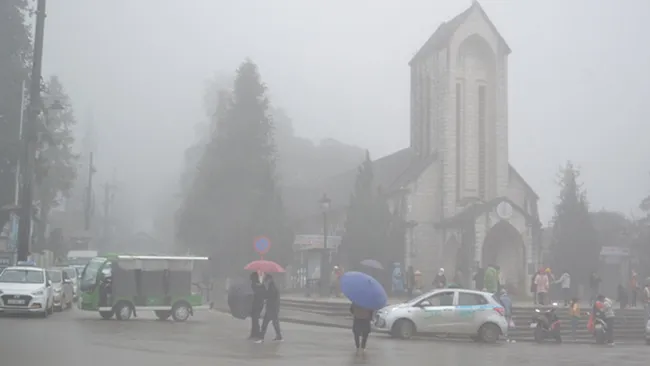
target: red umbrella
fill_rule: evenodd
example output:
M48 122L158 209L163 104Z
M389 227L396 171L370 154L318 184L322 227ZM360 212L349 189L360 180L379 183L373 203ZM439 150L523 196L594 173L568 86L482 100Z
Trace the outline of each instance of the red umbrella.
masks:
M252 262L245 266L244 270L257 271L267 273L282 273L286 271L278 264L274 262L265 260L257 260Z

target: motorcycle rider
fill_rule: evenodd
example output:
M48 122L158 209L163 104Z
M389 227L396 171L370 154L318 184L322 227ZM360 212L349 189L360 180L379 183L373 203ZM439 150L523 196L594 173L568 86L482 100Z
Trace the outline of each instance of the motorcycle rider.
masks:
M613 307L611 300L603 295L598 295L594 304L593 308L593 312L594 316L600 318L605 322L607 329L607 334L606 332L607 340L607 344L614 345L614 323L615 315Z

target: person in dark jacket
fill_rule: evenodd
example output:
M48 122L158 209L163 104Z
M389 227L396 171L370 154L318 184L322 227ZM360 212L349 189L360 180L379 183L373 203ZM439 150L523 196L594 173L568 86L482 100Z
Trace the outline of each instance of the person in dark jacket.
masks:
M350 312L352 313L353 317L353 334L357 352L361 351L365 351L368 337L371 331L371 321L374 313L373 311L359 306L353 303L350 308Z
M274 282L273 278L270 274L266 274L264 280L266 307L261 329L257 343L262 343L269 324L272 323L275 333L274 341L281 341L283 340L280 328L279 321L280 294Z
M259 320L264 304L264 299L265 295L264 286L260 282L259 275L257 272L253 272L250 276L251 282L251 286L253 293L253 301L251 315L252 324L249 339L258 339L260 335L260 327Z

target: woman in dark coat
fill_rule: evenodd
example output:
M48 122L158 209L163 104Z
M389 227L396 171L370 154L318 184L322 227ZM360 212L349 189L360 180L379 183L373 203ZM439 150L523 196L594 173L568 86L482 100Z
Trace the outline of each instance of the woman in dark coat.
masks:
M281 341L283 340L280 328L279 321L280 294L274 282L273 278L270 274L266 274L264 280L266 307L259 337L256 343L262 343L269 324L272 323L275 331L275 336L274 341Z
M256 271L250 274L251 283L251 287L253 292L253 301L251 315L252 324L249 339L258 339L260 335L260 327L259 320L264 304L265 291L264 287L260 282L259 275Z

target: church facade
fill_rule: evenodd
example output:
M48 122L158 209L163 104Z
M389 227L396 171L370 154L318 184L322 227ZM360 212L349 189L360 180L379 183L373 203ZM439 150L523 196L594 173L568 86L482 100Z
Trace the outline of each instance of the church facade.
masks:
M411 60L410 146L374 162L375 183L387 194L392 208L400 212L409 224L402 263L422 272L425 283L430 283L439 268L445 268L448 279L459 273L465 283L469 284L471 275L477 268L492 265L500 266L505 281L513 288L525 292L527 279L537 264L537 251L541 227L537 207L538 196L509 163L508 144L508 59L511 50L477 1L470 8L451 20L442 24ZM354 171L340 175L311 189L293 190L285 193L285 199L301 204L308 202L308 190L314 198L325 193L332 197L333 234L339 234L344 221L344 208L350 197L356 175ZM303 229L308 230L311 215L306 212L300 214Z

